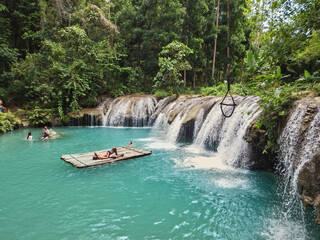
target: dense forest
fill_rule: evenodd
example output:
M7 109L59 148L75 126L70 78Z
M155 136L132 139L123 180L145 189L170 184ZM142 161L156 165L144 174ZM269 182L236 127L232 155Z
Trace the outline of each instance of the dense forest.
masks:
M285 105L287 95L307 91L320 94L320 0L183 0L31 0L0 0L0 16L0 97L7 106L21 106L30 111L40 111L44 114L55 113L62 118L69 112L96 105L96 97L100 95L109 95L114 97L134 93L150 93L160 95L178 93L221 94L226 88L227 65L230 64L230 78L234 93L245 95L260 95L263 102L272 103L273 108ZM230 47L230 57L227 57L227 47ZM230 41L228 41L228 30L230 30Z

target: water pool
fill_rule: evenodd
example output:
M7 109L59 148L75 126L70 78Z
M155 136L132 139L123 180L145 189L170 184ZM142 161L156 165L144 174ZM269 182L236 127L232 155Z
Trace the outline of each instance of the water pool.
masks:
M200 152L190 146L171 144L153 134L152 129L144 128L69 127L54 129L58 132L62 133L61 137L40 142L41 129L18 130L0 136L0 239L186 239L319 239L320 228L313 223L315 216L313 209L307 209L302 216L300 206L293 206L289 211L282 196L281 181L271 174L259 171L249 171L236 169L223 165L211 152ZM86 152L126 145L131 139L135 147L154 151L151 155L144 157L88 169L78 169L59 159L64 154ZM34 141L24 140L30 130L33 134Z

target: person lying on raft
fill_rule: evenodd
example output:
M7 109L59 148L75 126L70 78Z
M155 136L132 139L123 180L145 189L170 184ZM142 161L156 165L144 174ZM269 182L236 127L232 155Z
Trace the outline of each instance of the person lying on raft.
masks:
M98 159L101 159L116 158L124 156L124 154L122 154L118 155L117 150L115 147L113 148L109 150L108 149L106 154L97 154L95 151L94 154L93 158L94 160ZM115 155L112 154L116 153L115 154Z

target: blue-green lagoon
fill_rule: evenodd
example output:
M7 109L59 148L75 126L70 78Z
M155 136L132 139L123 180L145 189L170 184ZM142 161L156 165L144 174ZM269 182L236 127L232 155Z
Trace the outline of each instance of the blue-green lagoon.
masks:
M251 171L229 167L220 162L218 157L212 152L201 151L187 144L172 144L156 135L151 128L70 127L53 129L62 136L45 141L40 141L41 129L33 129L17 130L0 136L0 239L160 239L315 239L319 239L320 228L312 222L316 215L311 207L303 211L301 205L289 205L283 194L282 182L272 174L260 171ZM62 154L81 153L127 145L130 140L134 142L134 147L153 151L152 155L88 169L78 169L60 159ZM24 139L30 130L35 140L29 141Z

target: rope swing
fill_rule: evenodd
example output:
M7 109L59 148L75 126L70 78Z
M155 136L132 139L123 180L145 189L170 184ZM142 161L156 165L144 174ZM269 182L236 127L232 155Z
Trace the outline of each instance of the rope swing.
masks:
M232 95L231 96L230 87L230 66L231 62L230 53L230 9L229 0L227 2L227 19L228 23L227 44L227 79L228 89L221 103L220 104L221 111L224 116L224 117L228 118L231 117L234 112L236 105L236 104ZM229 98L228 96L229 94Z

